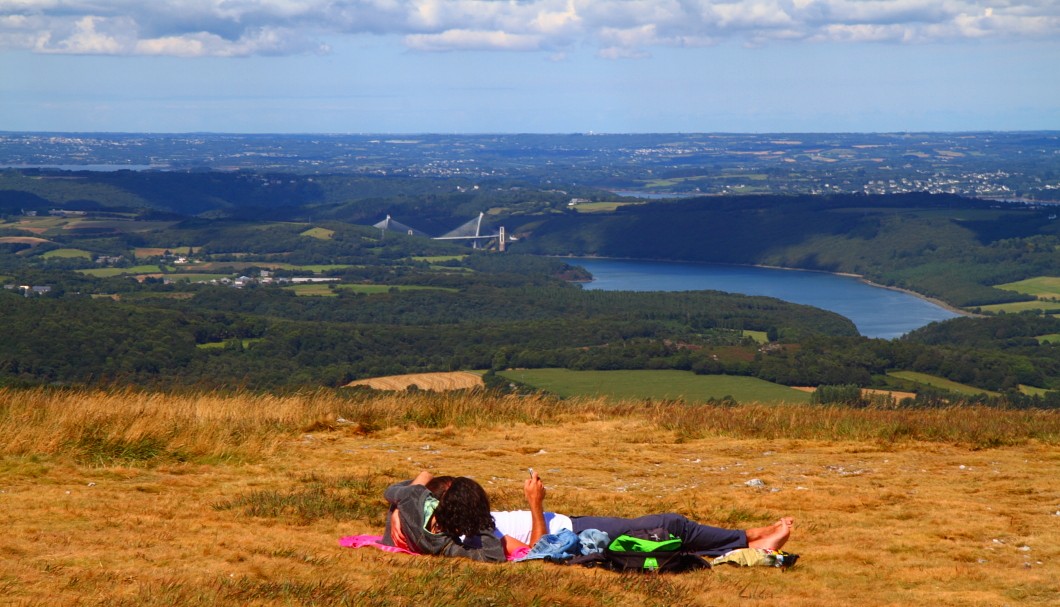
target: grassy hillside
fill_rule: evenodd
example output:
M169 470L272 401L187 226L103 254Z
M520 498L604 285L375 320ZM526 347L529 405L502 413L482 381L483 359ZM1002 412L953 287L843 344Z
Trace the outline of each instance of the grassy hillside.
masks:
M1060 494L1060 414L987 409L903 411L782 406L696 407L476 395L367 395L324 392L278 396L243 393L163 394L0 390L0 554L0 603L16 605L515 605L762 605L825 606L1055 604L1060 595L1055 569L1060 543L1056 496ZM632 576L540 563L494 565L339 548L339 536L382 532L385 508L380 496L385 485L423 470L470 475L483 483L498 508L520 507L522 480L529 465L543 474L553 510L618 515L670 510L723 526L752 527L791 514L797 523L789 548L803 557L792 570L723 568L670 577Z

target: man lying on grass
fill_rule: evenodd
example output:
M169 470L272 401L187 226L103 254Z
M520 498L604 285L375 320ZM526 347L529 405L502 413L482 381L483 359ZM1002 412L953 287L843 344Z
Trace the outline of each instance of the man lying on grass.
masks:
M486 562L502 562L517 550L532 547L543 535L557 533L565 529L577 534L589 529L601 530L613 538L631 531L662 527L683 540L684 550L710 556L717 556L736 549L749 548L779 550L789 538L793 524L793 518L785 517L770 526L741 530L724 529L701 524L675 513L654 514L633 518L582 516L570 516L544 511L545 487L535 471L523 484L529 510L491 513L487 494L478 483L466 477L435 476L424 470L416 478L391 485L383 493L390 507L382 543L422 554L460 556Z

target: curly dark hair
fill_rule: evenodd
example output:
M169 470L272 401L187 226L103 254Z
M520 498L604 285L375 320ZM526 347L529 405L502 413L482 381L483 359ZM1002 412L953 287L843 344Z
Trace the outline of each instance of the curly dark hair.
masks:
M481 485L471 479L464 477L454 478L448 488L439 498L439 503L434 513L434 520L442 532L454 538L476 535L485 532L492 532L495 528L495 523L490 513L489 499Z
M444 476L436 476L426 483L426 487L434 496L440 500L448 490L450 486L456 477L442 475Z

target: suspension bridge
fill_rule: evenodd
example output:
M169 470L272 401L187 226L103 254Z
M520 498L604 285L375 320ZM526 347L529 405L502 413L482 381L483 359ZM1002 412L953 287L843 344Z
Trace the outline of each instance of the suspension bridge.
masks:
M516 240L515 238L506 234L505 228L501 226L495 230L484 223L484 212L456 228L440 236L432 236L420 230L411 227L394 219L389 215L372 226L384 232L393 231L415 236L426 237L436 240L469 241L473 248L485 248L495 241L498 250L504 253L507 244Z

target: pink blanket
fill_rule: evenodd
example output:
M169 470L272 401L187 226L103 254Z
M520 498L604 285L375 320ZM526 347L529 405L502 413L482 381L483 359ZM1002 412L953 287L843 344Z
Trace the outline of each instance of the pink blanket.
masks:
M339 545L343 547L358 548L367 546L372 547L388 552L410 554L417 554L417 553L398 547L381 544L382 536L372 535L357 535L355 536L346 536L339 539Z
M414 554L420 554L398 547L381 544L382 536L374 535L357 535L355 536L346 536L339 539L339 545L343 547L355 548L366 547L373 547L383 551L394 553ZM519 559L529 552L529 548L519 548L511 554L507 555L507 560L511 561Z

